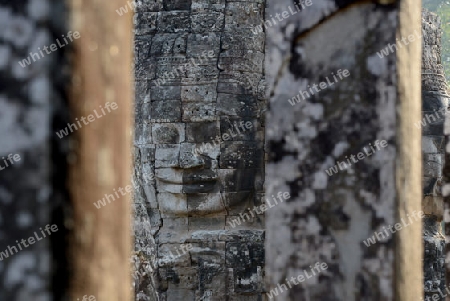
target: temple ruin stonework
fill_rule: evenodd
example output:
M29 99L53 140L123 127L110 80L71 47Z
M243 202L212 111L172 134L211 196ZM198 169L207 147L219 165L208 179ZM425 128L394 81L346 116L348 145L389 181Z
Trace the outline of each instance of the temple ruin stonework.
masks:
M416 195L423 195L424 289L427 298L445 289L444 242L441 226L445 210L441 190L444 145L443 119L422 124L423 174L418 164L420 132L411 130L420 118L416 86L409 93L402 89L406 79L420 80L419 67L405 68L405 53L398 44L395 52L381 58L376 52L396 43L395 29L401 26L400 34L406 36L421 30L402 24L401 9L388 1L356 4L352 1L326 1L322 4L305 5L283 21L263 24L265 8L273 16L299 4L286 0L267 3L263 1L157 1L138 4L135 19L136 132L135 137L135 250L133 258L136 300L246 300L265 300L265 293L317 263L327 263L327 269L315 280L292 288L273 300L411 300L423 291L420 285L399 290L393 276L397 274L418 282L423 268L406 269L398 255L419 260L421 242L415 238L406 242L405 237L421 228L421 222L413 223L397 234L369 246L362 241L399 221L411 220L410 213L421 208ZM422 12L422 118L446 109L448 95L441 64L439 21L434 14ZM387 146L344 171L331 176L323 171L365 147L374 149L376 140L385 141ZM252 209L283 193L290 196L269 212L266 226L264 213ZM334 76L335 81L315 95L310 87ZM419 62L419 46L413 44L409 59ZM267 188L265 182L265 144L268 149ZM398 128L414 133L408 142ZM423 193L419 193L419 174L423 176ZM265 257L270 274L265 275ZM266 107L270 126L266 129ZM265 83L266 67L268 76L268 90ZM306 98L300 91L311 91ZM265 242L265 227L270 241ZM404 115L395 114L402 107Z
M224 300L225 296L231 300L260 300L264 289L264 213L257 214L252 208L264 202L264 114L266 105L264 90L264 32L253 32L254 27L262 23L264 11L264 1L228 1L222 0L164 1L145 2L137 7L136 19L135 66L136 87L135 180L137 189L135 196L135 282L136 300Z
M428 297L437 300L445 300L446 288L445 255L445 239L441 225L443 220L444 212L444 205L442 193L442 183L444 160L444 147L445 143L444 130L444 123L447 110L449 97L447 93L448 88L443 67L441 63L441 34L440 20L438 16L424 10L422 16L423 49L422 60L422 119L419 126L422 130L423 182L423 198L422 209L425 214L423 221L424 251L424 283L425 301Z

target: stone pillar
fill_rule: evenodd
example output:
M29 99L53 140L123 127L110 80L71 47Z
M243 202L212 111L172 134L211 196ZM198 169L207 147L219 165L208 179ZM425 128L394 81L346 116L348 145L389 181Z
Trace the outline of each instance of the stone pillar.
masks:
M263 292L264 260L264 213L253 209L263 201L264 169L264 110L266 106L264 91L264 32L261 26L264 10L264 1L186 0L142 1L136 8L136 67L135 200L135 282L136 300L165 300L170 301L187 300L260 300Z
M12 300L23 301L27 300L46 301L57 299L64 293L66 274L59 271L66 266L57 265L57 261L64 260L64 222L61 199L64 193L65 171L65 163L64 150L68 148L66 141L62 141L55 136L54 129L66 119L68 113L61 93L65 77L64 66L61 59L65 54L64 48L51 55L40 56L38 48L52 43L53 38L65 33L66 26L62 1L42 0L19 0L15 1L2 1L0 5L0 189L0 279L0 300ZM44 239L40 229L55 223L59 231ZM33 60L30 56L30 52L36 53ZM35 232L40 239L35 238Z
M414 1L305 1L300 12L290 13L296 3L290 0L268 1L268 16L287 15L284 24L267 28L266 72L270 99L266 135L270 161L266 167L267 196L286 191L290 193L291 198L266 212L267 245L266 252L268 291L279 294L272 300L393 301L419 300L423 293L422 270L421 213L421 163L420 130L413 125L420 117L420 65L421 51L420 4ZM403 36L409 44L402 41Z
M441 61L441 30L439 17L435 14L424 10L422 14L423 47L422 62L422 120L417 123L417 127L422 129L423 175L423 197L422 206L425 216L423 223L424 251L424 280L425 298L437 300L446 300L442 296L446 293L445 270L445 239L441 225L443 218L444 206L442 194L442 172L444 164L444 118L448 105L447 85L445 75Z

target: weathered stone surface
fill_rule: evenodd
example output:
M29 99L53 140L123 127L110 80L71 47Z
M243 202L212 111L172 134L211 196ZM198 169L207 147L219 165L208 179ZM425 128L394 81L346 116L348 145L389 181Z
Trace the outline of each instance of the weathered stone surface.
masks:
M422 91L432 91L436 92L440 91L446 93L448 88L444 74L444 70L441 61L441 22L439 16L433 13L430 13L424 9L422 20L423 49L422 62Z
M136 229L147 229L135 233L139 241L148 241L148 247L136 243L137 265L145 271L144 261L151 269L145 275L136 273L136 299L141 300L193 301L198 300L261 300L264 289L262 278L264 271L263 227L264 214L241 221L241 225L231 226L235 218L241 218L240 214L256 205L256 196L262 197L264 186L264 111L266 107L264 89L264 34L253 34L252 29L263 20L264 6L261 0L248 1L202 0L183 1L177 0L152 1L148 0L138 7L136 19L136 92L135 173L137 186L135 192L135 207L139 208ZM168 250L175 252L179 245L189 242L193 244L193 249L179 258L170 259ZM154 181L144 182L144 174L154 174ZM139 238L140 235L151 235L151 238Z
M411 43L407 51L398 47L398 53L382 58L376 53L396 42L395 33L410 34L419 29L419 12L412 1L399 1L394 5L388 5L391 1L312 1L312 5L284 20L282 24L266 28L267 35L266 72L270 99L266 130L269 159L267 166L266 195L275 194L279 191L288 191L292 198L266 213L267 242L266 251L268 290L277 288L289 278L298 276L317 262L324 262L329 266L325 272L279 294L273 300L349 301L364 300L414 300L421 295L421 267L416 264L421 259L420 221L396 233L395 244L393 236L367 247L363 242L385 226L392 225L412 210L420 210L420 131L411 122L420 115L419 103L420 57L420 43ZM376 140L386 140L387 146L341 170L335 166L373 145ZM268 15L280 14L293 6L295 0L268 1ZM292 105L289 100L303 91L310 94ZM348 70L348 77L338 78L338 70ZM338 169L336 174L328 174L324 171L334 166ZM412 88L405 85L406 79L415 84ZM317 92L313 85L322 88ZM405 264L407 260L416 266Z
M439 17L433 13L423 10L422 15L423 50L422 57L422 126L422 138L423 194L422 209L425 214L423 222L424 254L424 286L425 298L433 298L437 300L445 300L439 292L445 292L446 283L445 278L445 240L441 228L444 212L444 206L441 189L444 163L444 122L448 104L447 87L441 61L441 30Z

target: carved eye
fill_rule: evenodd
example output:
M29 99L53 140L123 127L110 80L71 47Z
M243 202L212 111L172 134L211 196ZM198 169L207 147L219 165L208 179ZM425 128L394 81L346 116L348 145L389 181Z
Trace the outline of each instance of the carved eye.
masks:
M155 142L160 143L167 143L171 144L174 143L178 143L180 135L177 128L172 126L167 125L169 126L162 126L156 129L153 133Z

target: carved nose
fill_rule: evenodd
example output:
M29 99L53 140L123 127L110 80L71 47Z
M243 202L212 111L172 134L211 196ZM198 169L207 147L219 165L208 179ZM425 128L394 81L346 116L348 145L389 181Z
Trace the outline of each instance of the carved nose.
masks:
M192 153L188 153L190 154L186 154L181 158L180 159L180 167L183 168L191 168L202 167L205 165L205 161L201 158L201 155L199 155Z

